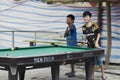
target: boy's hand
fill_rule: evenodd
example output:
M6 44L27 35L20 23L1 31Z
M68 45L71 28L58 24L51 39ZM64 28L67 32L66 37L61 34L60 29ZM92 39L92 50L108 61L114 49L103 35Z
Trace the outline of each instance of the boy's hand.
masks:
M86 41L84 40L80 43L83 45L87 44L86 43Z
M99 42L95 42L95 48L100 48L99 44L97 43Z
M68 30L68 26L67 29L66 29L64 34L64 38L67 37L67 33L70 32Z

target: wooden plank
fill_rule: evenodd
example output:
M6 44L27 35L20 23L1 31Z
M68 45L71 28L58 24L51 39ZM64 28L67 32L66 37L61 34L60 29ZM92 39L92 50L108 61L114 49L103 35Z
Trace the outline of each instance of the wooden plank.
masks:
M106 2L106 6L107 14L107 37L108 41L107 39L107 45L106 56L105 63L108 64L109 64L111 52L112 39L111 34L111 9L110 2Z
M47 1L60 2L96 2L105 1L107 0L45 0Z
M102 6L102 2L99 2L98 5L98 19L97 23L98 21L98 25L102 30L102 14L103 10Z
M120 0L105 0L107 1L116 2L120 2Z
M29 42L31 44L41 43L50 44L62 44L66 45L66 42L61 42L49 41L44 41L40 40L42 41L38 40L24 40L24 42ZM34 46L32 45L31 45L29 46Z
M61 2L65 3L76 2L106 2L107 1L118 2L120 0L45 0L48 2Z
M31 46L35 46L37 42L38 43L42 43L54 45L54 44L57 45L61 44L62 45L66 45L66 40L64 39L53 39L56 41L49 41L37 40L24 40L24 42L29 42L30 47ZM80 45L84 46L89 43L84 43L81 41L77 41L78 45L78 46L82 46Z

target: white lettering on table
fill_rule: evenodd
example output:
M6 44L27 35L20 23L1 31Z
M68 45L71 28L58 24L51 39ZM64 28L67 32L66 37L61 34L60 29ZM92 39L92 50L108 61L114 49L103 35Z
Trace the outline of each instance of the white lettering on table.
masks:
M37 57L39 58L34 58L34 63L45 62L54 61L54 57L43 57L41 58Z
M83 57L92 57L93 55L93 53L91 52L89 53L85 53L84 52Z

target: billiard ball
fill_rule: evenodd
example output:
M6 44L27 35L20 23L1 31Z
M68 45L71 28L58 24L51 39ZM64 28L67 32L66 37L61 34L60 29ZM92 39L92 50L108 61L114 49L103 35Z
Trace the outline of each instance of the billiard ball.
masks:
M11 51L14 51L14 48L11 48Z

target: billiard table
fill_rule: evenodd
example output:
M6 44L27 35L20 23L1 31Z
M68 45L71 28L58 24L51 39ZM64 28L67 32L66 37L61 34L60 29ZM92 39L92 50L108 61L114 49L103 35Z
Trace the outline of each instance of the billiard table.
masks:
M59 80L59 75L60 65L67 64L69 64L81 62L85 62L86 78L86 80L90 80L91 72L91 68L94 67L92 58L100 56L104 54L104 50L103 49L89 48L73 47L63 46L53 45L51 46L47 46L29 47L19 48L17 47L13 49L15 50L7 49L0 49L0 69L3 70L7 70L8 72L8 76L9 80L18 80L18 76L19 76L19 80L24 80L25 72L25 70L34 69L38 68L51 67L51 72L52 80Z

